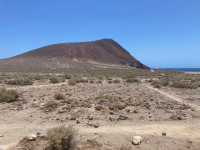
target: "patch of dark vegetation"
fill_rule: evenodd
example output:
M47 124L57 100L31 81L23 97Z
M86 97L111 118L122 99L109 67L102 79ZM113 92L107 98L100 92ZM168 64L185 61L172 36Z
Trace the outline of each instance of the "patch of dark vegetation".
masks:
M10 85L33 85L34 81L34 79L30 78L16 78L18 79L13 79L5 81L5 83L6 83Z
M177 88L181 88L192 89L197 89L198 85L193 83L185 82L180 82L182 81L178 82L173 82L171 85L171 87Z
M64 75L64 78L67 79L71 79L73 77L70 75L66 75L68 74Z
M62 82L63 82L65 81L55 76L54 76L50 78L50 82L54 84Z
M7 102L8 103L16 101L19 97L19 93L15 90L11 90L1 89L0 92L0 102Z

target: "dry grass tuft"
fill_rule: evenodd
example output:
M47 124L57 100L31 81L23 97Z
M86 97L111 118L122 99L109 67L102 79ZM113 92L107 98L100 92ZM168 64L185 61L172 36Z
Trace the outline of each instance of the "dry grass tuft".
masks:
M19 99L19 93L15 90L10 90L2 89L0 92L0 102L5 102L9 103L17 100L18 97Z
M54 97L55 97L56 100L64 100L65 99L65 95L62 93L56 93Z
M50 148L56 150L71 150L75 149L76 145L76 137L78 133L78 131L71 126L66 127L64 126L61 126L47 130L47 137L50 142Z

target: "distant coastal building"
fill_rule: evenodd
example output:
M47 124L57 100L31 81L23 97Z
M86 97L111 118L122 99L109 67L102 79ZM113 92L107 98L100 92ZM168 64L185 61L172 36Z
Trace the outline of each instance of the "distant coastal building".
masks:
M155 68L154 70L159 70L159 68Z

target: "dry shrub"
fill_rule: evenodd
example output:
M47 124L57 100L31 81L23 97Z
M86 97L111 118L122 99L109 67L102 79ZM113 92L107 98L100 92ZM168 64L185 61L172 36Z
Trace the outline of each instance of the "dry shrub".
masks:
M71 150L75 149L76 145L76 137L78 133L78 131L71 126L66 127L64 126L61 126L57 127L47 130L47 137L50 143L50 147L54 150Z
M82 83L88 83L88 80L86 79L80 79L79 82Z
M5 102L9 103L17 100L18 97L19 99L19 93L15 90L11 90L1 89L0 94L0 102Z
M102 81L100 80L98 80L97 83L102 84Z
M112 82L115 83L120 83L120 80L118 79L116 79Z
M132 78L130 78L126 79L126 82L129 83L135 83L133 82L139 83L141 81L136 77Z
M67 79L71 79L73 77L70 75L65 75L64 78Z
M64 100L65 99L65 95L62 93L56 93L54 97L55 97L56 100Z
M153 88L159 88L159 90L162 86L163 85L161 81L157 80L152 80L151 85L155 87Z
M163 86L161 84L156 84L155 83L154 88L157 88L159 89Z
M60 79L58 77L54 76L50 78L50 82L54 84L59 83L60 83Z
M72 79L69 79L68 83L70 84L68 85L76 85L76 79L74 78L70 78Z
M182 88L193 89L197 89L198 85L196 84L185 82L176 82L172 83L171 87L178 88Z
M26 79L21 78L17 79L14 79L6 81L7 84L14 85L31 85L35 82L34 81L33 79Z
M51 100L49 101L45 104L44 110L45 109L49 111L54 111L59 105L60 104L52 100Z
M96 99L102 99L113 100L114 98L112 95L108 94L102 94L100 93Z
M102 107L101 105L97 105L96 107L95 105L95 110L98 111L99 111L103 108Z

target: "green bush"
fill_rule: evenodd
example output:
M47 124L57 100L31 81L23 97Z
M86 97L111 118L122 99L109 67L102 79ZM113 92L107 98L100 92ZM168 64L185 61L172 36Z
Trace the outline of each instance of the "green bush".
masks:
M76 139L78 132L77 130L72 127L74 126L70 126L66 127L64 126L61 126L57 127L47 130L47 137L50 142L50 148L54 150L71 150L75 149L76 145Z
M191 83L187 82L175 82L173 83L172 83L171 87L178 88L182 88L193 89L197 89L198 85L196 84Z
M0 92L0 102L5 102L9 103L17 100L18 97L19 99L19 93L15 90L10 90L2 89Z
M65 99L65 95L62 93L56 93L54 97L55 97L56 100L64 100Z
M20 78L18 79L7 80L6 83L12 85L32 85L34 82L34 80L32 79L27 78L27 79Z

